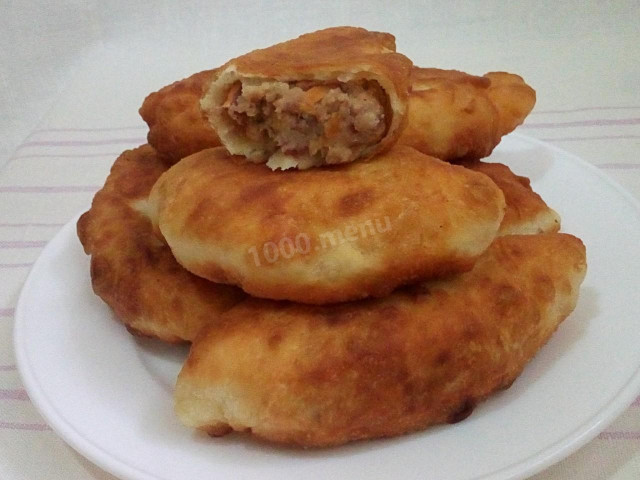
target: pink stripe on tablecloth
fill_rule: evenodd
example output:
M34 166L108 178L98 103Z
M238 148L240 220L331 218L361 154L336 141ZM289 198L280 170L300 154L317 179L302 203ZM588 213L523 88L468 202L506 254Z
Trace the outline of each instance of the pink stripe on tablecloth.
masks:
M616 169L620 170L629 169L629 170L640 169L640 164L636 164L630 163L632 164L622 163L606 163L597 165L599 168L606 169Z
M631 406L634 407L640 407L640 395L632 404Z
M17 370L17 366L14 364L8 364L6 365L0 365L0 372L13 371Z
M586 120L562 122L545 122L535 123L531 122L523 124L520 128L560 128L586 126L603 126L626 125L636 125L640 124L640 118L629 118L625 119L600 119Z
M32 263L17 263L11 264L4 263L0 264L0 269L5 269L22 268L26 268L30 267L34 264Z
M0 309L0 317L13 317L15 310L14 308L2 308L4 309Z
M145 125L137 125L135 126L107 127L89 128L53 128L33 130L32 134L51 132L102 132L109 131L132 130L137 130L149 128Z
M6 422L0 421L0 429L7 430L16 430L39 431L50 431L51 429L49 426L43 423L30 423L10 422Z
M123 144L135 144L146 143L146 138L134 137L132 138L115 138L100 140L71 140L49 141L30 141L22 144L17 148L19 149L27 147L40 146L50 147L61 146L67 146L71 147L80 146L103 145Z
M556 141L581 141L604 140L631 139L640 139L640 135L634 135L630 134L628 135L611 135L589 136L566 137L548 138L540 138L540 140L551 142Z
M45 246L47 242L45 241L4 241L0 240L0 248L7 249L12 249L35 248L41 248Z
M73 193L94 192L101 188L98 186L90 186L80 185L76 186L72 185L66 185L64 186L0 186L0 193Z
M0 223L0 227L5 228L14 227L18 228L35 227L46 227L44 228L53 227L60 227L64 226L64 223L37 223L32 222L28 223Z
M592 111L615 110L629 110L640 109L640 106L593 106L589 107L583 107L567 109L545 110L535 110L530 113L532 114L547 114L570 113Z
M640 431L606 431L598 434L598 439L607 440L640 440Z
M29 399L27 392L23 389L0 389L0 400L11 400L28 401Z

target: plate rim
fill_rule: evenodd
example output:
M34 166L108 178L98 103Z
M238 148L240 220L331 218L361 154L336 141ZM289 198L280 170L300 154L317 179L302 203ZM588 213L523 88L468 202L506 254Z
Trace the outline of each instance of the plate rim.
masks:
M32 283L56 244L68 235L82 213L78 213L61 228L42 250L31 268L22 288L15 308L13 332L13 344L17 368L26 391L33 405L56 434L66 443L83 456L107 472L120 478L135 480L173 480L140 469L125 462L99 446L79 432L63 415L59 413L38 382L29 362L24 336L24 331L27 320L25 310ZM602 408L561 439L531 454L523 460L505 466L473 480L484 480L523 479L540 472L573 454L593 439L623 413L633 402L640 392L640 363L634 372ZM548 149L594 174L624 198L640 215L640 201L618 182L596 166L576 155L552 144L520 133L511 133L509 138ZM491 161L490 156L486 160Z
M38 270L45 261L54 245L72 230L82 213L78 213L62 227L45 246L31 268L23 286L15 309L13 339L16 364L21 380L31 402L54 432L66 443L83 456L107 472L119 478L153 480L168 480L143 471L124 462L99 446L79 432L57 409L41 387L31 366L23 338L27 320L25 314L28 292L36 276Z

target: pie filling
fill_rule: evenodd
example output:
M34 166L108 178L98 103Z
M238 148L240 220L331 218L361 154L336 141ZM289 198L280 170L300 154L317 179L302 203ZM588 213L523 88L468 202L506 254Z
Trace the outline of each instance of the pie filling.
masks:
M242 80L232 86L222 107L240 131L253 143L262 146L251 160L265 161L277 152L313 164L338 164L352 161L360 157L364 150L379 142L387 132L386 97L383 90L377 82L369 80L358 80L328 84L309 81L291 82Z

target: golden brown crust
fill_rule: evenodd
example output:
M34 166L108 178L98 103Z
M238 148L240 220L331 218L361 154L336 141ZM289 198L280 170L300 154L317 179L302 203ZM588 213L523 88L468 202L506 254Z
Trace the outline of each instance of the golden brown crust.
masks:
M502 137L522 123L535 104L535 91L517 75L503 72L491 72L480 78L457 71L414 67L412 71L412 90L410 95L408 121L399 142L414 147L422 152L445 160L468 159L477 159L489 156Z
M403 90L407 91L407 79L412 62L402 55L395 53L395 37L389 33L369 31L359 27L333 27L302 35L293 39L262 49L258 49L231 60L221 67L220 72L230 65L235 66L238 71L257 75L265 78L286 79L310 79L319 74L333 77L336 72L351 72L354 65L360 64L362 68L381 71L388 75L397 86L399 93Z
M164 148L165 156L175 161L182 157L198 152L210 146L214 147L220 145L217 136L211 141L213 131L202 114L194 125L183 119L192 117L188 112L199 111L196 95L187 96L180 93L186 91L203 92L214 70L196 74L150 95L142 106L151 128L149 135L150 143L157 148ZM499 233L504 234L547 233L558 231L560 224L558 216L530 187L527 179L513 174L507 167L470 160L462 165L486 174L504 191L507 208ZM414 68L414 76L419 84L421 78L441 78L446 81L466 83L478 91L484 91L494 99L494 103L501 111L499 118L506 125L498 128L502 131L510 131L526 116L529 103L515 101L518 95L532 99L530 88L522 83L517 75L500 73L489 73L482 77L474 76L452 70L422 69ZM414 92L410 98L415 102L419 100L421 94ZM509 108L515 109L515 114L509 117ZM481 131L475 130L474 135L481 136ZM447 146L440 151L451 151ZM435 96L441 96L442 91Z
M408 147L399 146L368 161L305 171L272 172L266 166L249 163L221 148L208 150L183 159L159 179L152 192L153 218L179 262L192 272L213 281L238 285L250 294L260 297L321 304L385 295L400 285L421 279L467 270L495 237L504 214L504 197L494 183L484 175L428 157ZM289 254L294 245L301 248Z
M503 136L521 124L535 104L535 91L517 75L501 72L492 72L480 77L452 70L431 69L414 67L412 71L413 90L409 97L408 127L402 137L403 142L411 145L425 153L447 161L461 158L480 158L488 156ZM198 102L208 85L215 70L201 72L152 94L146 99L140 111L150 127L149 143L166 157L174 161L207 148L220 146L219 139L200 110Z
M175 395L177 414L185 425L220 434L228 430L247 431L273 442L309 447L336 445L355 440L397 435L438 423L459 421L469 414L475 404L497 390L507 388L575 306L586 267L585 250L579 239L565 234L499 237L478 261L472 271L444 281L426 283L395 292L383 299L320 307L249 299L227 312L220 323L201 331L178 378Z
M515 74L504 72L489 72L483 76L491 81L488 89L487 94L498 112L498 132L502 136L512 131L523 122L526 117L534 107L536 100L536 95L534 90L524 82L523 78Z
M95 293L103 299L133 334L157 338L169 342L191 341L202 326L216 320L218 316L243 298L242 292L231 287L213 284L191 274L178 265L167 246L158 240L153 233L151 223L142 211L150 191L158 177L168 168L149 145L125 152L116 160L104 187L96 194L91 209L82 215L77 224L78 236L87 254L91 255L91 278Z
M150 145L162 156L174 162L193 153L204 149L221 145L218 135L210 126L200 107L199 101L216 70L207 70L196 74L167 86L147 96L139 110L140 115L149 127L147 139Z
M395 52L395 38L388 33L372 32L357 27L334 27L303 35L297 38L267 48L256 50L231 60L219 68L207 93L201 102L214 129L218 132L223 144L230 152L251 157L251 152L257 149L257 145L236 128L228 116L218 111L227 98L229 91L239 79L277 80L282 82L303 81L313 81L331 83L353 80L372 80L378 83L388 97L389 108L386 114L387 131L379 142L365 149L359 159L367 159L391 147L397 140L405 124L412 63L407 57Z
M542 198L532 189L528 178L514 174L508 166L498 163L492 163L476 160L461 162L462 166L484 174L491 178L501 190L505 197L506 207L505 214L500 227L499 235L550 233L558 232L560 228L560 216L546 204Z

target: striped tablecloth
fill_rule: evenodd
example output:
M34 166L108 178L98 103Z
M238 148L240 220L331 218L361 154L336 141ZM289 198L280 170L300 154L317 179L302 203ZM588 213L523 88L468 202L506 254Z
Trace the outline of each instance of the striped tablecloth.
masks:
M89 55L76 66L76 72L38 128L30 133L0 168L0 480L112 478L66 446L38 415L21 384L12 349L12 331L15 305L25 278L44 246L66 222L89 206L93 194L102 184L114 160L121 151L145 142L146 129L135 113L145 93L187 73L219 63L227 56L217 53L207 64L204 54L197 58L183 57L175 69L167 61L148 78L142 73L122 77L121 72L139 72L140 60L158 53L154 38L129 55L123 51L129 47L129 40L101 47L98 55ZM558 36L538 34L528 19L522 23L525 34L514 39L497 58L502 62L498 67L520 72L538 89L539 104L519 131L573 152L604 171L640 199L640 76L638 39L636 20L626 18L617 37L618 25L603 13L605 19L597 31L598 19L590 27L602 48L589 64L585 59L594 42L576 21L557 27ZM537 475L536 479L640 479L640 397L624 414L592 442L562 462ZM474 49L486 48L489 43L498 51L505 44L497 37L482 44L480 35L471 36L480 43L465 56L466 40L451 38L460 55L460 68L477 67ZM397 25L388 28L399 36L399 45L415 45L415 26L404 31ZM560 46L561 31L578 32L585 45ZM255 38L243 38L238 45L228 45L230 55L260 44ZM535 56L538 49L546 49L549 71L542 71L543 59ZM453 67L444 54L435 65ZM618 73L619 83L611 82L611 69ZM518 12L513 12L513 31L519 23ZM373 27L384 28L383 22L368 21ZM424 52L420 63L427 65L430 58ZM315 20L304 17L308 31ZM615 19L625 19L624 11L615 13ZM332 21L336 23L357 23L352 20ZM524 71L535 60L537 67ZM560 70L569 63L573 69ZM405 26L414 20L404 18ZM469 31L479 33L472 25Z

